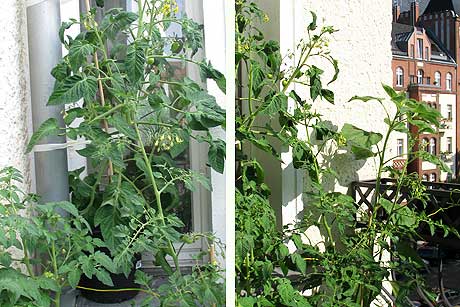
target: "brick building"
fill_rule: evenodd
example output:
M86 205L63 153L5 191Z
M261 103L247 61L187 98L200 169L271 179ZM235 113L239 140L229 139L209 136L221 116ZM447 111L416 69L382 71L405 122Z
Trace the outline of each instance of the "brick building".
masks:
M409 0L403 3L395 2L393 7L392 44L392 52L393 87L398 91L407 91L410 97L423 102L440 111L443 116L441 127L436 134L423 134L414 150L418 150L418 146L422 146L430 153L439 155L455 174L458 172L457 157L459 150L459 134L457 124L459 115L456 111L459 104L458 93L458 73L455 55L460 51L460 47L453 37L455 29L458 29L460 24L455 27L456 13L448 10L437 13L433 13L440 9L439 4L446 1L420 1ZM450 180L449 175L441 171L433 164L417 160L410 165L410 171L416 171L424 180L435 181L443 181ZM407 148L407 140L403 139L398 142L397 153L401 152L400 147ZM410 9L404 11L404 7ZM398 164L396 159L395 166Z

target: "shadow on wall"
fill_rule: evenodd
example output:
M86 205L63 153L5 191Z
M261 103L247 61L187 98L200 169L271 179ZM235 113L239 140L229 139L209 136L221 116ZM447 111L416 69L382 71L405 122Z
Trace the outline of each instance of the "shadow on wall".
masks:
M358 172L366 165L366 160L357 160L349 148L343 149L339 149L334 146L325 146L320 155L320 166L324 169L332 170L324 174L322 178L322 186L325 192L332 192L336 191L338 185L347 188L348 195L351 195L351 183L360 179ZM308 206L312 201L310 193L312 185L307 171L304 171L304 189L302 193L303 210L298 213L296 219L300 221L307 217L311 220L316 221L320 220L320 214L318 209L314 206ZM306 236L310 243L316 242L317 244L324 241L327 236L324 235L325 229L316 227L311 231L307 231ZM339 131L338 127L328 120L323 123L332 131ZM318 139L313 131L309 137L313 140ZM288 201L294 201L300 194L294 196ZM332 221L335 217L331 216L327 218ZM319 142L317 145L321 145Z

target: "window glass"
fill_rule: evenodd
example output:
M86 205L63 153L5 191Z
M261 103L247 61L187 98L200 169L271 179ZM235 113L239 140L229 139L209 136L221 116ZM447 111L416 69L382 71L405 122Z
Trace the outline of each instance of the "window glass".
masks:
M398 156L402 156L404 153L404 140L402 139L398 139L397 142L397 154Z
M400 67L399 66L396 70L396 86L401 86L401 88L404 84L404 73L402 68Z
M451 73L447 73L446 78L446 90L448 90L448 91L452 90L452 75Z
M419 59L423 59L423 52L424 48L423 39L417 39L417 55Z
M436 82L433 84L439 87L441 86L441 73L439 72L435 72L435 78L434 82Z
M421 69L417 71L417 83L419 84L423 84L423 80L424 74L423 69L422 71Z

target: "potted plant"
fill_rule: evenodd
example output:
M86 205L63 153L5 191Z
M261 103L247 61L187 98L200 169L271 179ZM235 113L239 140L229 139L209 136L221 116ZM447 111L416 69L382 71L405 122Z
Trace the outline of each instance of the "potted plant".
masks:
M94 171L85 178L80 178L81 170L71 174L72 200L94 229L100 229L101 236L113 259L119 273L129 276L133 270L133 263L141 252L148 252L154 255L154 262L170 276L183 277L180 270L177 244L185 244L202 239L203 235L188 235L180 232L184 225L170 207L172 195L177 195L178 183L190 190L194 190L200 184L210 189L210 183L207 177L190 169L175 165L174 159L185 152L192 140L209 145L209 166L219 172L224 172L225 142L213 137L210 130L225 124L225 112L199 83L186 77L178 78L174 71L178 68L185 67L185 63L195 65L204 79L214 79L221 89L225 91L225 77L206 61L195 59L196 52L203 46L202 26L185 16L176 16L177 4L170 0L137 1L137 12L127 12L116 8L107 12L99 24L95 19L95 10L91 9L81 19L63 23L60 33L62 42L69 52L53 70L52 74L56 79L56 85L47 105L74 104L66 112L64 118L66 127L59 127L55 118L45 121L32 137L29 146L30 150L42 137L52 134L64 134L70 139L83 139L90 144L77 153L87 158ZM65 36L65 31L72 26L84 25L86 31L74 38ZM162 35L173 24L179 25L182 31L182 37ZM121 35L128 36L127 42L121 43L116 39ZM77 128L70 125L78 118L81 122Z
M84 272L90 278L94 276L105 283L111 284L109 274L116 270L112 260L107 254L95 250L104 243L91 236L88 223L79 213L75 206L69 202L41 203L38 195L25 193L20 187L24 185L21 173L13 167L8 167L0 170L0 226L1 230L0 245L0 306L60 306L62 292L69 287L76 287L80 278L80 272ZM60 214L59 210L67 215Z
M349 103L373 103L382 108L387 116L379 120L386 124L386 133L367 131L346 122L341 128L323 118L321 111L323 103L334 103L334 94L324 82L325 70L312 63L331 63L334 73L328 84L339 78L338 63L332 56L327 44L335 30L328 26L319 27L314 13L306 30L308 38L302 39L286 57L293 61L293 65L284 65L278 42L265 39L260 25L269 21L268 16L251 0L236 1L236 69L241 72L240 91L237 101L237 123L238 177L236 196L236 275L237 303L239 307L270 306L319 306L368 307L373 305L408 306L408 293L417 290L425 300L429 291L420 274L423 263L413 248L422 228L428 228L432 233L459 234L456 230L446 226L437 214L428 211L426 187L421 183L419 176L408 171L408 165L417 158L431 162L444 171L450 172L445 163L419 146L419 135L423 133L435 133L439 126L440 113L427 105L408 98L406 93L398 93L388 86L382 86L388 98L364 96L351 98ZM305 173L304 208L298 219L279 232L275 227L275 214L270 199L269 178L265 178L265 165L258 161L279 161L286 148L292 148L292 167ZM356 167L358 160L375 160L377 167L375 189L369 198L367 206L361 205L352 197L335 189L336 182L340 181L340 171L347 167ZM407 133L411 152L401 169L394 169L391 164L395 157L389 156L390 140L394 132ZM383 178L392 178L392 190L395 196L391 198L383 188ZM299 94L293 84L310 89L306 98ZM337 168L333 163L340 156L351 163L342 162ZM394 272L402 273L404 279L391 278ZM257 156L249 147L255 147L260 150ZM407 200L399 201L401 194L407 195ZM391 284L391 290L384 286L385 281ZM312 237L311 232L320 233Z

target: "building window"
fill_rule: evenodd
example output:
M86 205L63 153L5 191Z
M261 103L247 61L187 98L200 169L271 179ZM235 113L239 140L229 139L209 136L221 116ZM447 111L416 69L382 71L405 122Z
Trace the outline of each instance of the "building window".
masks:
M446 78L446 90L451 91L452 89L452 75L451 73L447 73Z
M417 39L417 54L419 59L423 59L424 58L423 53L424 48L423 39Z
M425 59L428 60L430 59L429 52L429 48L427 47L425 47Z
M450 104L448 105L447 106L447 119L451 121L453 116L452 111L452 105Z
M452 137L448 137L447 140L447 151L448 153L452 153Z
M417 72L417 83L419 84L423 84L423 80L424 74L423 70L419 69Z
M428 177L425 173L423 176L422 174L422 181L428 181Z
M429 141L428 152L433 155L436 155L436 140L435 138L431 138Z
M398 157L403 155L404 153L404 140L402 139L397 139L397 155Z
M415 56L415 50L414 52L415 49L413 43L411 46L411 57L414 58Z
M436 182L437 177L435 173L431 173L433 174L430 174L430 182Z
M434 85L438 86L439 88L441 85L441 73L439 72L435 72L435 78Z
M396 86L400 87L404 86L404 72L402 68L400 67L399 66L396 70Z

